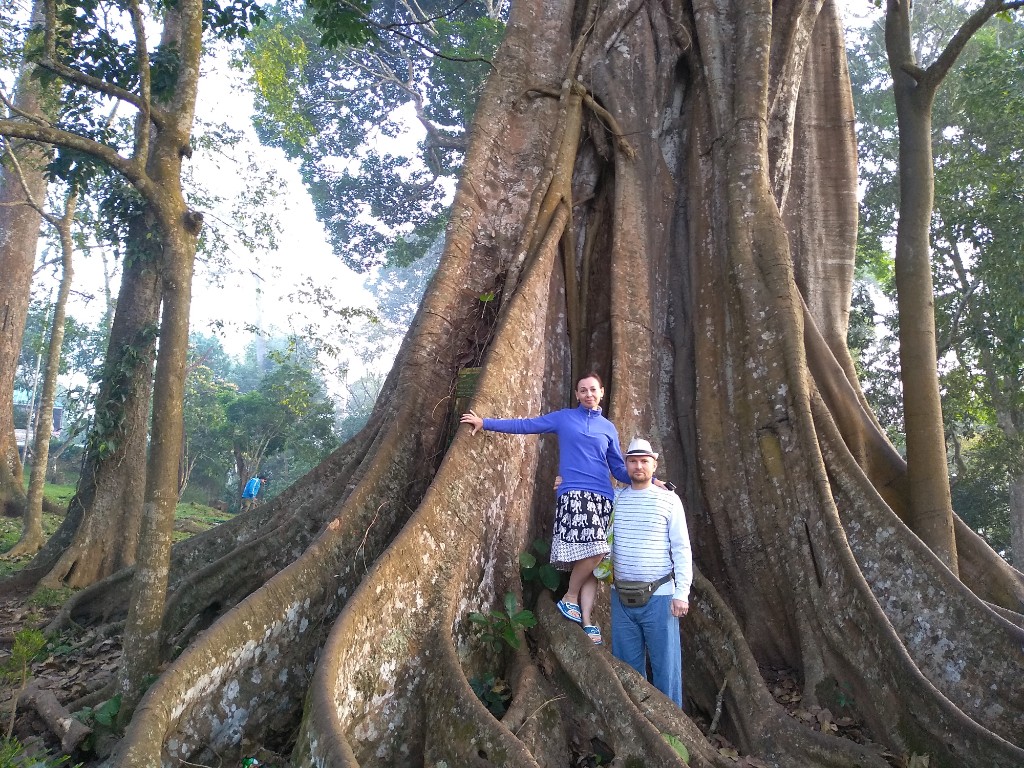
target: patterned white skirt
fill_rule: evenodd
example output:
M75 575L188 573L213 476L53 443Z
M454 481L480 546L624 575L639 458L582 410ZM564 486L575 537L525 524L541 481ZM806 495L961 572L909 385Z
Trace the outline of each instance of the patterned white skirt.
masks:
M551 564L561 570L571 570L575 562L592 556L609 554L611 548L607 540L607 532L613 501L600 494L588 491L572 490L560 495L557 500L550 557Z

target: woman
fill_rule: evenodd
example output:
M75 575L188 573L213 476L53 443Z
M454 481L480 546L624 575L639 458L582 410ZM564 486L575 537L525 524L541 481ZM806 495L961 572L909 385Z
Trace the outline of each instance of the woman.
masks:
M571 571L568 590L556 606L564 617L581 625L596 645L603 643L600 629L590 621L598 583L592 571L610 550L607 540L607 529L612 506L613 490L609 475L626 484L630 482L614 425L602 415L600 403L605 393L600 377L589 371L578 382L575 392L579 405L533 418L519 419L482 419L472 411L462 415L461 422L472 425L472 434L485 430L514 434L557 434L559 444L559 474L562 480L558 487L550 560L556 568Z

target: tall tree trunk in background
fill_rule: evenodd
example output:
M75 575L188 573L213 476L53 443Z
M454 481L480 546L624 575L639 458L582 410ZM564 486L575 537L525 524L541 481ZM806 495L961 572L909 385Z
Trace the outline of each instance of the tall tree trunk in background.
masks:
M86 456L76 493L72 499L65 520L29 566L14 579L20 587L38 580L45 586L81 588L135 562L146 477L147 429L150 410L157 325L161 296L158 261L160 252L149 235L154 225L152 216L146 215L132 227L127 245L125 263L96 405L96 414L87 439Z
M938 379L933 287L931 275L930 230L933 209L934 177L932 154L932 106L936 92L972 35L997 12L1021 6L1011 0L987 0L969 16L927 68L919 64L913 47L911 3L900 0L886 0L885 33L886 49L892 76L899 135L900 206L895 255L895 277L897 297L909 493L908 524L944 563L957 575L962 564L958 553L959 535L951 504L944 430Z
M160 641L151 614L163 615L162 571L166 573L177 494L177 477L182 431L181 419L193 263L202 216L186 207L181 181L181 160L191 155L190 140L202 47L201 2L190 0L165 16L161 46L179 52L176 87L167 89L167 104L152 98L147 51L141 50L135 154L129 161L100 145L83 144L76 135L53 130L41 131L46 140L98 155L131 182L139 196L137 214L130 226L123 274L85 467L66 520L29 567L4 583L7 589L23 588L38 580L47 585L86 586L137 561L137 547L143 547L145 560L140 566L139 584L150 605L137 598L133 604L149 613L142 623L129 619L133 640L121 670L136 691L142 678L151 673L152 645ZM12 135L31 135L40 129L19 121L7 121L0 126ZM161 302L163 306L155 392L153 366ZM149 442L146 429L152 395L153 422ZM137 42L146 45L142 23L136 25ZM130 694L122 712L131 710Z
M911 45L909 4L900 0L888 0L886 16L886 43L893 80L899 132L900 208L895 254L895 276L899 322L900 374L902 383L910 506L908 524L955 574L958 567L938 373L930 247L930 229L933 206L934 178L931 143L931 117L934 94L942 78L923 79L923 71L917 66Z
M204 3L200 0L183 0L165 14L161 46L178 51L181 65L167 112L170 119L154 135L146 171L155 191L148 201L153 210L161 236L160 282L162 293L160 336L153 395L153 414L146 474L146 493L141 522L139 555L124 635L124 652L116 689L121 696L120 723L128 721L150 678L158 668L164 639L161 630L166 603L175 512L178 499L178 470L184 430L183 409L189 342L189 320L194 262L203 216L189 209L182 186L182 158L191 155L191 139L202 56Z
M23 471L14 436L13 403L14 381L28 309L31 283L41 222L41 214L27 203L25 190L17 174L5 162L0 170L0 308L0 512L6 506L8 514L21 510L25 502ZM43 171L50 158L50 151L46 146L27 142L10 142L9 146L17 153L25 182L32 199L45 202L46 182ZM17 110L30 115L44 115L53 96L42 93L40 82L33 77L34 66L24 64L19 75L14 90L14 105ZM35 0L31 19L37 24L42 18L43 0Z
M78 193L72 190L66 198L62 218L47 217L52 225L57 229L60 241L62 272L49 339L35 440L34 459L31 472L21 538L5 556L14 557L37 552L45 542L42 526L43 492L49 456L49 446L53 424L53 411L65 328L66 308L74 275L72 260L74 249L71 229L77 206Z

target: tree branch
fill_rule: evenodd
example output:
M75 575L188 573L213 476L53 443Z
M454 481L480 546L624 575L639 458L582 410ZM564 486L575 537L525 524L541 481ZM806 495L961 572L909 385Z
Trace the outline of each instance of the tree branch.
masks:
M135 126L135 153L137 157L148 158L149 152L150 121L152 117L151 73L150 60L144 26L144 20L137 0L131 0L129 7L134 32L136 40L136 50L138 54L138 70L142 104L136 117Z
M150 183L148 178L134 160L122 156L111 147L81 135L47 125L30 124L19 120L0 119L0 136L26 139L42 143L71 148L94 157L106 163L143 191L149 192Z
M93 76L84 73L60 61L56 49L56 0L46 0L45 8L44 41L45 54L35 65L52 72L68 82L80 85L101 94L132 104L141 112L146 114L159 129L166 123L167 116L162 110L154 109L151 105L147 106L146 99L128 90L113 85Z
M936 88L942 81L970 39L991 17L1000 12L1010 10L1014 10L1024 7L1024 0L1015 0L1011 3L1004 0L986 0L986 2L963 23L937 58L925 71L925 81L929 87Z

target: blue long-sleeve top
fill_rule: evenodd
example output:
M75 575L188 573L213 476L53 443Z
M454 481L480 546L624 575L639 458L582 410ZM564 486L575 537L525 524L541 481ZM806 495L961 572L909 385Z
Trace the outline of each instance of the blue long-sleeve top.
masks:
M592 491L612 500L614 491L608 473L627 485L630 481L625 465L616 428L602 413L600 407L590 410L579 404L576 408L564 409L533 418L509 419L483 418L484 430L513 434L557 434L559 449L559 474L563 478L557 492L559 496L570 490Z

